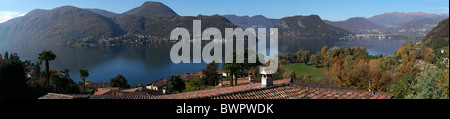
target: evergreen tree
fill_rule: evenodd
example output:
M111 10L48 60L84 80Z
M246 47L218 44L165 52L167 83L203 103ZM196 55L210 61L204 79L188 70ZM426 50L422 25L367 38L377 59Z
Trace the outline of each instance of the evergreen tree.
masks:
M8 60L9 59L9 55L7 50L4 55L6 56L4 56L5 58L3 59Z
M413 90L413 93L409 94L406 98L411 99L449 99L444 89L441 85L437 85L441 82L440 81L443 71L442 69L434 68L430 66L426 66L422 75L418 77L417 77L415 85L412 86Z
M215 61L214 61L210 63L209 63L202 72L204 76L203 78L202 76L201 82L203 85L214 86L216 85L218 80L220 77L221 76L217 75L217 71L219 64L215 63Z
M126 78L119 74L120 75L117 75L114 79L113 77L110 81L110 86L113 87L128 88L132 87L127 83L127 82Z
M393 83L390 85L389 85L387 89L389 93L393 93L394 94L394 98L399 99L403 99L409 94L412 92L412 89L410 88L413 84L415 80L414 74L413 76L410 72L408 72L404 74L395 78Z
M181 93L186 87L186 85L184 81L177 75L174 75L170 76L170 78L168 82L168 88L169 92L176 92Z
M22 62L15 60L8 60L1 64L0 65L0 99L18 99L29 98L26 96L29 96L26 92L28 88L26 81L24 69Z

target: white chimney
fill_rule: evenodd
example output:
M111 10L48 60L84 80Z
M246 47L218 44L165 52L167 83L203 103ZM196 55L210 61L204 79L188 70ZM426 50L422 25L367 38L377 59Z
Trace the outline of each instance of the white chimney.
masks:
M163 94L167 94L167 89L164 89L162 90Z
M261 87L265 87L273 85L272 73L273 74L274 74L272 70L268 69L264 69L260 74L262 75L261 78Z

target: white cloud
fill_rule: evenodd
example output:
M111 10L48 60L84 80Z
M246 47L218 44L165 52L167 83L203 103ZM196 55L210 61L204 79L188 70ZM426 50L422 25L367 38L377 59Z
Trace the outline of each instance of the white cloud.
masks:
M449 7L439 7L437 8L433 8L431 9L440 10L444 10L441 12L446 13L448 14L449 12Z
M445 10L442 12L446 13L449 13L449 8L448 7L443 9Z
M0 11L0 23L2 23L14 18L22 16L26 15L25 14L17 12L9 11Z

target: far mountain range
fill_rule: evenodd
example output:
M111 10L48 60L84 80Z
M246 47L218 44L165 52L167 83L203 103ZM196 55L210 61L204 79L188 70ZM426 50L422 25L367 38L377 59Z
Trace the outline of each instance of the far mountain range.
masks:
M399 12L394 12L390 13L386 13L378 15L373 16L369 18L361 17L356 17L350 18L344 21L335 21L323 20L324 22L333 26L338 27L351 32L355 34L382 34L405 35L409 35L424 36L436 26L443 20L448 18L450 14L431 14L420 12L407 13ZM279 19L272 19L259 15L251 17L247 16L224 15L224 17L228 18L231 22L241 27L247 28L248 27L266 27L275 26ZM273 22L267 22L271 20Z
M403 13L397 12L381 14L368 18L356 17L343 21L333 21L323 20L317 15L287 17L279 19L275 19L267 18L261 15L251 16L221 15L203 16L180 16L169 7L159 2L145 2L143 5L120 14L99 9L85 9L72 6L64 6L48 10L36 9L21 17L15 18L0 24L0 43L5 44L65 44L69 42L85 42L92 43L99 42L100 39L105 39L122 36L129 34L138 34L146 36L151 36L168 39L171 31L175 28L179 27L183 27L187 29L192 33L192 20L197 19L202 20L202 30L211 27L219 28L224 33L224 28L235 28L239 27L246 28L279 28L280 38L297 39L335 39L352 34L383 33L403 35L424 35L433 29L442 20L448 18L448 14L430 14L418 12L414 13Z

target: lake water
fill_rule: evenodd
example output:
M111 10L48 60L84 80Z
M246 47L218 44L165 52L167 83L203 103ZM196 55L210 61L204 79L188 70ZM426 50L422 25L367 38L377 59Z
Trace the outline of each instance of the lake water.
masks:
M146 84L162 78L167 78L173 74L178 74L194 72L200 72L206 65L206 63L190 64L174 64L170 59L170 50L173 43L161 43L159 44L151 44L136 46L123 46L107 48L105 47L79 48L58 45L42 46L38 45L16 46L0 46L0 53L3 55L5 51L12 53L17 53L22 60L31 60L34 64L37 60L38 54L43 50L52 50L57 56L56 60L50 62L50 68L60 70L66 68L71 70L70 73L75 82L81 81L78 74L78 69L89 69L90 76L86 78L92 82L108 82L118 74L120 74L126 77L130 85L134 86L140 84ZM390 56L394 55L394 53L401 45L412 41L417 42L417 39L387 39L383 40L373 39L359 39L357 40L279 40L279 47L278 51L281 53L291 52L292 53L302 50L310 50L312 54L321 49L325 45L329 47L338 46L360 46L367 47L370 55L375 55L382 54Z

